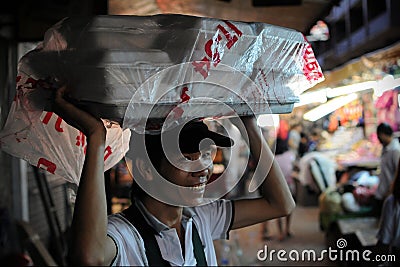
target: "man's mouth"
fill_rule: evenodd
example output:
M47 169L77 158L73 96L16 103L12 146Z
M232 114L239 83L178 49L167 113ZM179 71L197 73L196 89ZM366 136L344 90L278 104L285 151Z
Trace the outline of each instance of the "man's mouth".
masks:
M193 191L204 191L207 183L207 178L205 175L204 177L200 177L200 183L196 184L191 186L190 189Z

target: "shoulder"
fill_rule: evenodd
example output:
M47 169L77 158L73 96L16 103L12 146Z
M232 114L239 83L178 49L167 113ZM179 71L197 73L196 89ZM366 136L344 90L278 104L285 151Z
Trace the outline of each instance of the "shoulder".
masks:
M145 253L145 249L144 242L141 236L136 228L121 214L116 214L108 216L108 222L107 233L109 237L113 240L117 248L117 254L114 260L113 264L118 266L125 265L133 265L138 266L147 265L147 259Z
M388 146L388 151L391 151L393 153L400 153L400 143L398 139L397 138L393 138L389 145Z
M222 199L218 199L207 204L193 207L187 208L187 211L193 215L197 215L193 217L196 218L201 221L208 220L212 220L210 221L221 219L227 215L230 215L232 212L232 205L233 205L231 200Z
M390 194L385 200L385 202L389 203L393 203L395 200L395 198L393 194Z
M110 225L110 223L113 224L121 224L123 225L127 223L128 222L125 218L121 213L115 213L117 214L113 214L108 216L108 221Z
M393 141L396 147L400 147L400 142L398 138L393 138Z
M227 238L233 221L234 215L234 208L232 200L219 199L205 205L189 208L193 215L192 217L195 224L202 236L206 235L209 240L222 239Z
M126 237L129 236L134 236L136 241L137 240L141 240L141 237L138 231L123 215L118 213L119 214L115 214L108 216L108 233L112 235L113 237L116 236Z
M217 209L222 209L230 207L231 203L231 200L222 199L218 199L218 200L213 201L204 205L197 206L189 208L188 209L195 213L201 213L211 211Z
M383 209L385 210L389 209L395 204L396 200L393 194L390 194L384 201L383 205Z

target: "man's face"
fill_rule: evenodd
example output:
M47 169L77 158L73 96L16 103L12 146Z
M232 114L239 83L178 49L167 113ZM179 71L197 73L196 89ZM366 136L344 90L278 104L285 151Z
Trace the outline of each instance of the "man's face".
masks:
M300 133L301 131L302 133L302 127L303 126L299 125L295 127L295 130Z
M167 159L163 159L159 170L161 175L166 179L172 183L178 185L177 189L178 197L182 198L183 203L195 205L201 203L207 182L211 176L213 171L213 159L215 155L216 148L209 147L211 148L200 151L202 152L188 153L183 153L184 158L178 156L170 159L173 163L172 165ZM190 191L186 189L190 187Z
M386 146L389 142L388 143L388 139L387 135L386 135L382 133L377 133L377 135L378 139L383 146Z

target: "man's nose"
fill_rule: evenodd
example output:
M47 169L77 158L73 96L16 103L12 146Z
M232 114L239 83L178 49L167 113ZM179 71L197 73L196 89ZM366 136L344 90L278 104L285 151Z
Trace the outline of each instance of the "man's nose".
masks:
M205 168L199 171L193 172L192 171L192 176L197 177L208 176L209 172L209 171L208 167Z
M192 171L193 175L198 176L204 176L209 174L209 168L212 163L212 160L207 158L201 158L201 157L194 161L192 166Z

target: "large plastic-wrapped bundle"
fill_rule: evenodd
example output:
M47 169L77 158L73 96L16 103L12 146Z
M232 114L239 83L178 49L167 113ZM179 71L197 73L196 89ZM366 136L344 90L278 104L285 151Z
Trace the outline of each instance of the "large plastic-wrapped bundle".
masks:
M72 150L66 146L65 136L58 136L59 132L47 129L51 110L46 99L52 88L67 83L71 90L71 100L100 118L118 122L124 129L128 128L138 131L158 129L167 116L171 125L196 117L214 117L269 113L290 113L300 93L323 80L323 75L310 46L300 32L262 23L246 23L179 15L158 15L149 17L129 16L98 16L90 18L66 18L55 25L46 32L43 42L35 49L26 54L18 63L17 94L6 125L0 136L2 149L37 165L40 158L57 158L52 146L63 146L59 153ZM115 147L116 160L126 152L127 146L122 144ZM78 182L79 172L65 174L70 181ZM44 135L51 145L45 149L41 143L46 141L36 137ZM75 150L76 137L74 132L69 142ZM37 148L22 149L21 142ZM123 135L121 128L118 133L112 140ZM55 121L56 125L62 122L61 118ZM64 156L59 156L64 160L71 161ZM64 130L71 127L64 125Z

